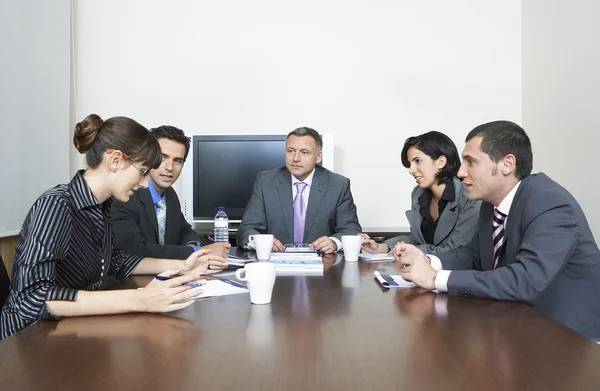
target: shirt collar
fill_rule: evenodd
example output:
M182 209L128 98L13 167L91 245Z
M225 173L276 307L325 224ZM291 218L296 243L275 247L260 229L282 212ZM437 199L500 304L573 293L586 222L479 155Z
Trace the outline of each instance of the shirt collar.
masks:
M71 192L74 196L73 198L75 207L79 210L92 206L97 206L101 205L97 199L92 192L87 183L83 177L85 170L79 170L71 180L68 186ZM105 202L103 206L110 206L111 201L110 199Z
M521 181L519 181L514 187L501 202L498 206L497 209L502 213L507 216L509 212L516 193L521 183Z
M454 180L450 180L446 185L446 186L443 193L441 197L441 199L451 202L455 200L455 189L453 181Z
M155 204L162 199L164 200L166 192L165 192L161 195L156 188L153 183L149 180L148 183L148 188L150 192L152 198L153 204Z
M302 182L306 184L309 188L312 184L312 181L315 173L315 169L313 169L313 170L306 179L300 182ZM296 183L301 181L298 179L293 175L291 175L292 181L292 186L295 186Z

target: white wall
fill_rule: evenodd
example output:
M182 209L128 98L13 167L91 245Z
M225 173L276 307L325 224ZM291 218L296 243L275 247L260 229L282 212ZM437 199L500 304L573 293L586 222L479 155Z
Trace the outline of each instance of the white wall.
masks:
M431 130L446 132L462 150L465 134L480 123L501 118L521 122L521 2L516 0L404 1L393 0L351 1L345 0L286 2L271 0L245 1L135 1L75 1L76 117L80 120L92 111L104 117L127 115L150 127L171 123L190 133L285 133L299 126L310 126L321 132L335 134L335 171L351 178L362 227L408 227L404 211L410 207L410 191L415 184L402 166L399 155L405 138Z
M561 1L557 0L523 0L523 125L531 137L534 148L534 170L545 172L572 192L585 212L596 239L600 240L600 209L598 205L600 186L595 176L598 172L597 156L600 143L600 111L598 106L600 101L600 26L597 19L600 14L600 3L592 0Z
M0 188L0 237L17 234L32 203L47 189L69 180L68 134L69 130L70 20L69 0L57 0L50 2L42 0L2 0L0 4L0 164L2 168L2 184Z

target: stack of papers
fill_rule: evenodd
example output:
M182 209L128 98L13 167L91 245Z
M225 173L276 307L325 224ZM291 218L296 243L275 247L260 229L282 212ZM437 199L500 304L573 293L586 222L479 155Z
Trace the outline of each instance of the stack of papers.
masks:
M418 287L413 283L405 280L399 275L390 275L381 273L378 271L373 271L376 278L381 284L383 287L392 289L411 288Z
M236 281L231 280L222 278L223 279L208 280L206 284L202 285L203 293L195 298L203 298L221 296L238 294L249 293L248 289L245 285L240 283Z
M392 254L386 253L374 253L374 254L362 251L359 255L359 260L366 262L387 262L394 261L394 258Z
M276 265L277 274L291 274L295 275L308 274L312 274L323 275L323 265L322 258L315 253L278 253L280 252L271 254L270 262Z

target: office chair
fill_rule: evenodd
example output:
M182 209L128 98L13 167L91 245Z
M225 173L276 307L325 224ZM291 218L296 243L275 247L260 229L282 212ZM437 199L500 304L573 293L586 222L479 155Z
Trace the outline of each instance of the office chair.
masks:
M4 303L8 297L9 294L10 282L5 264L1 256L0 257L0 309L3 307Z

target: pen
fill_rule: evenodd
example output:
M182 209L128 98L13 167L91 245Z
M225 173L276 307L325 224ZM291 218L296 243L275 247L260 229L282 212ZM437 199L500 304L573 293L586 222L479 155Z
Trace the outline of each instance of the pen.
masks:
M191 281L184 283L184 284L195 287L199 287L203 285L202 284L195 282ZM164 281L172 279L169 277L157 275L156 278L157 280Z

